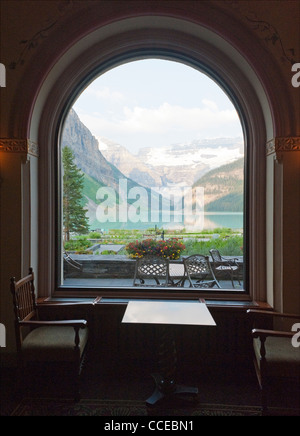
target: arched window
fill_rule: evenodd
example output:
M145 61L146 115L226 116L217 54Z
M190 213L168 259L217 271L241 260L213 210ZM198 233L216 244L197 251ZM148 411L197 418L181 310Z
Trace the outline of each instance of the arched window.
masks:
M62 55L48 75L36 99L32 114L30 138L36 138L42 151L39 160L39 182L42 192L47 192L47 196L40 196L39 201L40 210L39 231L39 288L41 294L66 295L66 290L61 288L62 268L63 262L57 262L58 254L62 252L62 238L57 216L63 211L58 209L57 197L62 194L62 186L58 184L60 168L60 152L58 148L62 132L63 122L79 94L98 76L127 62L149 58L156 58L180 62L204 73L217 82L230 98L239 114L243 130L245 151L245 180L244 203L245 207L244 220L244 243L243 260L247 270L243 280L246 293L233 292L232 298L265 300L266 290L266 265L265 252L266 230L265 194L266 188L265 150L267 137L272 137L272 118L267 97L259 79L245 58L232 46L218 35L199 25L179 19L163 17L158 17L153 21L151 17L141 16L108 24L95 30L74 45ZM116 291L114 295L124 295L124 289ZM213 295L223 297L222 290ZM89 287L86 294L94 292ZM95 294L99 295L99 289L94 289Z
M247 293L244 263L244 217L247 211L244 192L245 168L243 131L238 112L229 98L217 83L201 71L201 65L196 63L192 67L177 61L148 58L129 62L111 69L94 80L81 94L65 117L60 140L61 171L60 175L61 197L59 201L59 250L58 254L60 275L59 284L66 291L72 292L73 287L103 288L105 292L113 294L113 288L129 288L134 284L144 290L145 284L153 293L162 281L163 277L155 277L150 262L147 266L154 277L136 277L137 260L152 255L159 258L167 258L169 268L168 291L197 293L222 292ZM208 272L191 277L183 260L199 253L209 265Z

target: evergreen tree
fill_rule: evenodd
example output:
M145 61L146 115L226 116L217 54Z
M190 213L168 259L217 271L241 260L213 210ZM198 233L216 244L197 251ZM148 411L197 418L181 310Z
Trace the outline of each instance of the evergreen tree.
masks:
M71 149L67 146L62 149L62 160L64 172L63 177L63 222L64 240L69 242L70 236L70 232L74 232L80 234L85 234L89 231L88 218L86 215L87 211L82 204L82 198L83 182L84 176L74 163L74 155Z

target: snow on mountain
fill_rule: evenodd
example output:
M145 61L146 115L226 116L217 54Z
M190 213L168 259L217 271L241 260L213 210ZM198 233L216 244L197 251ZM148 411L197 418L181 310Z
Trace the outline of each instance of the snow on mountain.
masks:
M159 148L142 148L139 152L138 156L147 164L153 166L180 166L184 165L194 167L200 164L207 166L207 170L213 169L225 164L229 163L243 156L244 154L242 138L230 138L221 139L217 139L193 141L192 143L180 144Z
M131 154L126 148L105 138L98 138L99 147L105 158L119 169L124 174L142 185L149 187L159 186L169 186L174 184L184 186L192 186L198 179L211 170L235 161L244 156L244 147L242 138L220 138L199 140L195 140L189 143L178 144L157 148L142 147L136 155Z

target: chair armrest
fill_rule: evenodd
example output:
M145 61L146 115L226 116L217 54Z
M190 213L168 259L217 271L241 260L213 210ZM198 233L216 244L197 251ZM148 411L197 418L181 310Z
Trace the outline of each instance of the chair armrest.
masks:
M80 320L68 320L48 321L33 321L35 320L27 321L23 321L19 322L19 325L22 326L34 327L43 326L67 326L75 328L85 328L87 325L87 321L82 319Z
M223 256L221 256L221 258L223 262L227 262L236 264L237 261L238 263L238 258L230 258Z
M239 264L237 263L235 259L227 259L223 257L222 256L222 260L213 260L213 263L215 267L223 266L230 267L238 267L239 269Z
M253 309L249 309L248 308L247 313L257 315L265 315L278 317L291 318L296 318L300 319L300 314L294 314L277 312L265 310Z
M217 260L216 265L220 266L233 267L237 267L238 265L234 262L230 260L224 260L220 262L218 262Z
M292 338L295 334L295 332L291 332L275 330L259 329L253 329L252 332L252 337L254 338L258 338L277 337L281 337Z

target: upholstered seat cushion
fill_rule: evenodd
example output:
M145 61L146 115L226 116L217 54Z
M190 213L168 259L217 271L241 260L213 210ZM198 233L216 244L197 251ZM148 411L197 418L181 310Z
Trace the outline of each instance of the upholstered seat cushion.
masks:
M290 338L272 337L267 337L265 342L266 356L266 374L271 377L273 376L290 377L300 378L300 348L293 347ZM260 365L260 342L259 338L254 338L254 350L258 365Z
M75 352L75 331L73 327L68 326L64 327L58 326L52 326L50 327L40 327L33 330L27 335L22 344L23 358L28 361L73 361L74 359L78 359L78 353ZM87 342L88 336L88 328L79 329L80 344L79 345L80 355L82 354Z

